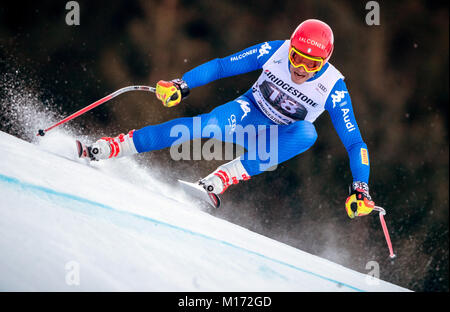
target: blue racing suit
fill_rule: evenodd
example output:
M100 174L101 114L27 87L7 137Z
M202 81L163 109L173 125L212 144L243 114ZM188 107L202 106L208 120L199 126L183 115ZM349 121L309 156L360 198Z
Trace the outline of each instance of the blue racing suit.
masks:
M242 164L250 176L256 175L266 170L261 165L268 160L257 153L256 157L249 157L249 153L259 150L259 145L265 144L263 149L275 141L278 147L275 165L283 162L309 149L318 137L313 122L324 110L328 111L335 128L348 153L353 180L368 183L370 168L368 150L362 138L354 115L350 96L342 75L328 62L311 78L301 85L295 85L289 77L289 68L288 53L289 39L261 43L229 56L212 60L185 73L182 78L191 89L204 85L218 79L263 69L260 77L251 89L236 99L213 109L211 112L194 117L178 118L159 125L150 125L134 132L133 139L138 153L165 148L191 139L216 137L214 127L221 130L221 140L242 145L248 150L241 158ZM226 135L239 126L245 127L250 126L258 127L254 134L247 133L248 137L261 138L257 140L238 141L236 136ZM182 139L170 131L179 124L189 129L190 136Z

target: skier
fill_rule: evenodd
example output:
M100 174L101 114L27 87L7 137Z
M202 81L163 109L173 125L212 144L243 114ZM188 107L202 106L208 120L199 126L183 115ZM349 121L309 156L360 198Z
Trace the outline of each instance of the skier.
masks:
M262 73L251 89L236 99L213 109L210 113L199 115L202 130L209 125L213 125L223 130L230 125L230 116L234 115L233 126L277 126L278 132L276 138L268 136L271 140L275 140L278 146L277 163L283 162L309 149L316 142L317 135L313 122L325 109L329 112L333 125L348 153L353 180L345 206L348 216L352 218L369 214L375 208L370 196L368 183L370 167L367 147L362 138L353 112L351 100L342 74L329 62L334 46L334 37L331 28L321 20L311 19L303 22L296 28L289 40L270 41L255 45L230 56L212 60L185 73L182 78L169 81L158 81L156 88L156 96L167 107L172 107L178 104L189 95L191 89L201 86L218 79L262 69ZM111 138L105 136L88 148L87 156L94 160L113 158L170 147L178 139L169 134L173 126L182 125L188 128L191 134L187 140L202 137L210 137L202 131L193 131L193 118L178 118L162 124L150 126ZM266 171L260 168L263 160L259 154L254 160L247 156L253 148L247 143L245 154L220 166L208 176L197 182L211 194L221 194L231 185ZM257 131L256 136L262 135Z

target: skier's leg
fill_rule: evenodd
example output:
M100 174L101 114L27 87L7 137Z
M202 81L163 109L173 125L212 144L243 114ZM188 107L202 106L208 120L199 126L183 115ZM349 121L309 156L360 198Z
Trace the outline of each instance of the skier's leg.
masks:
M159 125L151 125L136 131L133 137L136 149L140 153L169 147L175 144L180 144L184 141L200 138L209 138L213 137L226 142L235 142L235 136L229 134L238 126L245 127L250 124L265 124L273 124L270 120L265 117L244 95L239 98L214 108L211 112L194 117L187 117L175 119ZM215 127L218 133L219 137L214 136ZM181 132L189 134L184 136L180 136Z
M225 164L218 167L215 171L199 182L207 191L217 194L223 193L230 185L239 183L240 180L248 180L252 176L259 174L307 150L313 145L317 138L317 134L314 125L307 121L298 121L292 124L279 126L263 127L258 133L255 141L247 141L245 146L247 150L245 154Z
M162 149L177 144L197 138L208 138L213 137L225 141L233 142L234 138L227 133L231 131L238 125L244 127L251 123L267 124L272 122L262 115L244 95L236 100L227 103L217 107L209 113L200 115L195 117L187 117L179 118L157 125L151 125L135 131L131 131L126 136L122 135L114 138L102 138L92 145L92 150L97 151L94 159L105 159L115 157L127 156L135 153L139 153ZM122 153L122 145L124 138L126 145ZM215 127L219 131L211 131L207 131L209 126L211 130ZM220 131L219 137L213 135Z
M194 118L190 117L185 117L174 119L164 123L156 125L150 125L138 130L132 130L125 136L122 134L117 137L104 137L95 142L90 148L93 159L98 160L126 156L139 153L162 149L170 146L175 143L182 143L183 139L185 141L201 137L201 132L202 124L207 121L209 116L205 114L196 117L200 117L200 131L194 130L193 123ZM188 135L183 138L179 138L176 132L174 136L171 131L181 128L185 129ZM122 145L123 142L128 144ZM117 139L122 137L122 140Z
M288 125L283 125L277 126L277 130L273 129L267 128L259 132L256 142L256 151L249 149L241 158L242 165L251 177L261 173L308 150L315 142L317 138L317 133L313 124L307 121L301 120Z

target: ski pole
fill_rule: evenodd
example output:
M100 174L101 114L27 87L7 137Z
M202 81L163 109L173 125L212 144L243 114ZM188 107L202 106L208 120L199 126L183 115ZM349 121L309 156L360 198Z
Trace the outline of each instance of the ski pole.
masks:
M46 129L40 129L37 134L37 136L44 136L46 132L47 132L54 128L75 118L96 107L102 104L123 93L131 91L144 91L151 92L155 93L156 89L154 87L144 86L129 86L120 89L110 94L95 102L76 112L60 121Z
M375 210L379 212L379 216L381 224L385 237L389 250L391 259L395 259L396 257L396 255L394 254L392 245L386 223L384 219L384 215L386 215L386 212L384 208L377 206L375 206L374 209Z

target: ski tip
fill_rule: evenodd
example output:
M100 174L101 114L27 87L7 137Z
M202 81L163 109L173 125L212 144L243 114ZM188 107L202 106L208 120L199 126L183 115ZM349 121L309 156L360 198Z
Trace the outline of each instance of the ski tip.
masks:
M76 140L76 144L77 148L78 157L81 158L83 153L83 148L82 143L78 140Z
M219 196L213 193L207 192L203 187L196 183L189 182L178 179L178 182L182 185L184 190L189 194L206 202L214 208L216 209L220 207L221 205L221 201Z
M218 209L219 208L221 204L221 200L220 200L219 196L213 193L208 193L208 195L210 198L211 202L214 207L214 208Z
M88 147L78 140L76 140L77 151L78 155L79 158L83 158L91 160L95 160L91 157L89 150L89 147Z

